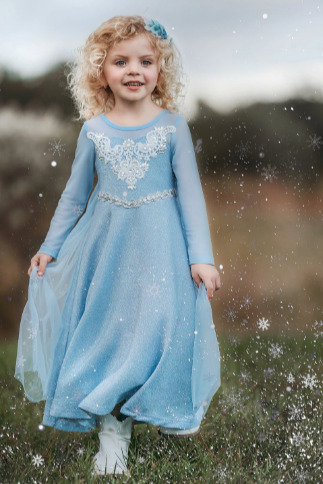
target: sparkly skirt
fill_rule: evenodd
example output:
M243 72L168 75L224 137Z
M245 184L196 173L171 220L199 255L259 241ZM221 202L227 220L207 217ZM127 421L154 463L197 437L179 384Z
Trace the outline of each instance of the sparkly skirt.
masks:
M98 196L98 186L90 197L87 209L64 243L56 261L48 264L42 278L38 277L36 267L31 274L28 299L21 322L15 376L24 386L28 398L32 401L46 400L42 424L66 431L88 432L98 427L98 416L111 413L119 402L126 401L120 408L121 415L132 416L135 420L166 427L188 429L199 425L207 410L213 396L220 386L220 355L211 310L204 283L197 287L191 276L186 246L176 197L169 196L134 207L126 208ZM36 335L33 339L26 336L32 332Z

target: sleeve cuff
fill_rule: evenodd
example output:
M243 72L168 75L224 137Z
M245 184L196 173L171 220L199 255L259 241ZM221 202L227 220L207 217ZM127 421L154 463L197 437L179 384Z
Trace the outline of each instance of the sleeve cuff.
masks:
M213 259L199 258L193 258L189 260L189 265L196 264L208 264L213 266L215 265Z
M58 254L58 253L57 249L56 251L52 249L46 248L45 246L41 246L39 250L38 249L38 253L41 253L49 255L56 259Z

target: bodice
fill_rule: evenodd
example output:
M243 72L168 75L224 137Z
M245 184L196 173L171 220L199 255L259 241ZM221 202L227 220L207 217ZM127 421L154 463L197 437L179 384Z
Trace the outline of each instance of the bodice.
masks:
M214 264L205 202L195 157L195 152L188 124L182 115L164 109L160 114L151 121L143 125L130 127L124 127L114 124L103 114L93 117L83 124L78 140L70 177L58 204L46 238L39 251L56 257L68 234L85 208L92 188L95 170L98 176L98 198L102 203L106 201L127 209L140 209L141 204L158 202L164 198L176 197L188 250L190 264L201 263Z
M165 123L159 126L148 126L142 130L119 131L105 122L106 117L99 116L85 123L86 136L93 143L95 151L95 168L97 172L100 192L110 195L112 199L123 201L126 207L130 201L144 199L152 196L158 192L168 192L175 188L176 180L171 164L171 135L177 131L173 123Z

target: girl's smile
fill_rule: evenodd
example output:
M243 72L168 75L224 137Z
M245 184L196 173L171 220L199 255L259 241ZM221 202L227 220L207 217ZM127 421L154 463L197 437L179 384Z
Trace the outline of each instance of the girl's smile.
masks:
M131 90L138 90L143 86L141 85L129 85L125 84L125 88L126 87Z

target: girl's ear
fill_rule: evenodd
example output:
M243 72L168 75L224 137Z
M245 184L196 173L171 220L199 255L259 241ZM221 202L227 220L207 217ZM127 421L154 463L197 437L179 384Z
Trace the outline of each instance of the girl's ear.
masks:
M106 88L107 84L107 82L104 74L102 70L100 73L100 74L99 78L101 83L102 83L102 86Z

